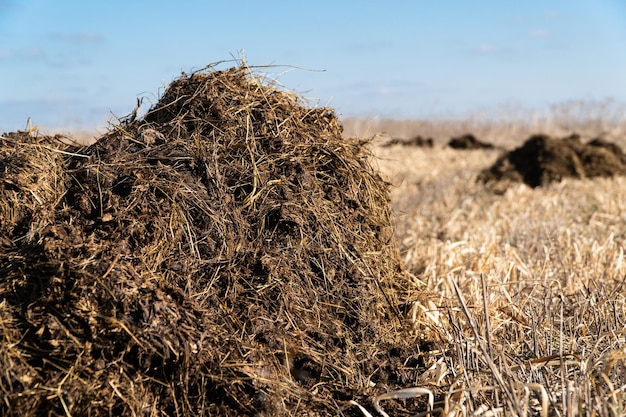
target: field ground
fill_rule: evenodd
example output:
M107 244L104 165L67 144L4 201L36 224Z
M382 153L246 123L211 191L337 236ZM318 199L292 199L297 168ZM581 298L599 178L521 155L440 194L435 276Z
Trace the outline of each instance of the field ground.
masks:
M397 226L396 235L407 267L423 287L429 301L415 307L412 315L416 332L427 338L439 340L438 348L426 354L428 370L414 384L435 393L435 407L446 411L441 415L458 416L467 415L616 416L626 415L626 348L626 302L624 248L626 237L626 178L569 180L534 189L521 184L509 188L503 195L494 195L475 179L480 170L491 165L500 153L496 150L456 151L443 146L447 137L469 132L505 148L517 147L530 133L567 134L577 131L585 141L600 134L624 147L623 129L610 123L551 126L503 124L495 126L471 122L461 124L417 122L371 123L346 123L346 133L372 136L379 131L406 138L416 134L435 137L434 149L403 146L384 147L373 145L380 170L392 184L392 204ZM422 400L399 400L409 416L424 410Z

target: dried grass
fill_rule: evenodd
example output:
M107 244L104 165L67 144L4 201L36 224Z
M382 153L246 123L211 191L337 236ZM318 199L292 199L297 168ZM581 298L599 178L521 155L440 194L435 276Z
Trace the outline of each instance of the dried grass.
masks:
M414 304L413 314L415 330L428 338L438 337L444 346L427 354L426 365L433 368L424 387L436 393L435 408L443 409L439 415L452 416L504 415L509 416L620 416L626 409L626 356L624 352L626 313L624 246L626 225L625 177L569 180L534 189L524 185L511 185L501 197L491 193L475 179L480 171L494 162L499 152L486 150L462 152L447 149L397 148L375 147L375 153L381 157L380 166L394 184L392 199L397 226L396 233L406 265L436 298ZM427 411L425 404L413 404L410 412Z

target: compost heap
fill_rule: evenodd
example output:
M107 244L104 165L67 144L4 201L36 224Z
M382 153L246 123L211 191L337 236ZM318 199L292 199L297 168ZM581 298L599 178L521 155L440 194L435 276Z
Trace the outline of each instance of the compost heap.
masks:
M0 140L0 366L0 415L297 415L327 415L349 407L347 401L406 386L416 378L415 342L406 334L401 313L417 296L403 267L394 241L386 183L372 169L365 143L342 138L342 127L331 109L306 107L300 98L268 84L244 65L223 71L210 68L175 80L151 109L140 120L128 115L90 147L71 146L56 138L20 132L3 135Z
M480 182L508 184L522 181L533 188L569 177L576 178L609 177L616 175L626 175L626 156L617 144L598 138L594 139L584 144L580 140L580 136L575 134L562 138L556 138L541 134L532 136L520 147L500 156L492 166L482 171L478 177Z

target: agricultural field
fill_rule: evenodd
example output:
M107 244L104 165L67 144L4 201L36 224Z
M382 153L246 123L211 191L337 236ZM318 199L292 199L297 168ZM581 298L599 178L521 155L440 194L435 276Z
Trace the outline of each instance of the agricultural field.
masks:
M521 146L526 137L539 132L557 136L579 133L583 142L600 136L623 147L626 140L618 123L578 122L558 114L550 124L505 123L398 121L372 123L373 129L391 133L375 135L373 147L381 170L392 184L391 197L398 243L407 269L421 281L428 300L411 311L415 331L427 339L440 341L425 356L426 371L415 380L414 386L428 389L435 395L435 406L445 416L488 415L620 416L626 414L626 375L624 342L626 321L624 244L626 237L626 177L569 179L533 188L522 183L509 184L506 189L495 192L477 179L480 172L493 164L501 153ZM461 151L445 146L448 138L470 131L494 145L495 149ZM384 146L393 135L408 138L416 134L436 138L433 148L403 145ZM403 399L407 415L423 413L428 391L417 391L419 405ZM368 124L352 120L345 127L353 132Z
M244 64L222 71L211 67L176 79L142 117L132 114L115 122L105 133L49 134L33 128L0 136L0 416L128 415L267 416L621 416L626 412L626 352L623 348L626 318L623 248L626 237L626 158L622 152L626 124L619 109L597 114L578 104L558 109L549 118L451 121L340 120L333 109L313 107L293 93L279 90Z

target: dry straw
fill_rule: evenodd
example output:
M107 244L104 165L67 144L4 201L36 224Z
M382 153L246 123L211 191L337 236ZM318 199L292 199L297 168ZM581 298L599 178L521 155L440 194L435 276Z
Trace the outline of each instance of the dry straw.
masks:
M618 175L612 178L565 178L533 188L521 183L510 183L499 196L476 180L481 171L497 160L499 151L483 150L468 152L439 147L429 148L377 147L381 170L393 180L392 199L397 222L396 234L408 269L422 280L431 299L415 304L412 312L415 328L432 338L439 337L442 343L425 355L425 364L431 368L422 374L415 385L432 390L435 396L434 408L446 416L622 416L626 410L624 336L626 313L624 248L626 224L625 178ZM426 403L405 401L413 414L427 411Z

